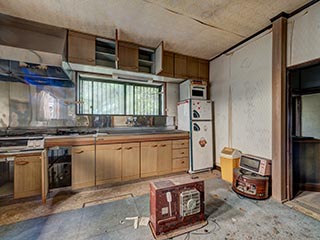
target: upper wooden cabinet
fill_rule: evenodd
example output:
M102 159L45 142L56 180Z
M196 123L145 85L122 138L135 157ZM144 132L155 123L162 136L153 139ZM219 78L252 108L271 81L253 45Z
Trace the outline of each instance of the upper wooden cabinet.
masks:
M209 79L209 61L201 59L199 59L199 78L200 80L204 80L208 81Z
M187 72L187 56L179 54L174 54L174 77L179 78L186 78L188 77Z
M91 65L95 65L95 50L96 52L95 45L96 38L95 36L77 32L72 31L68 31L68 61L71 62L75 63Z
M166 51L164 51L163 54L162 70L160 74L160 75L168 77L174 77L174 53Z
M41 186L41 182L42 178L41 177L42 173L41 168L41 155L34 156L16 157L14 163L14 198L30 197L31 196L40 195L42 191Z
M191 57L188 56L187 59L187 72L188 78L193 79L198 79L199 75L199 60L197 58Z
M119 41L118 50L119 48L118 52L119 68L123 70L134 71L138 71L139 69L139 49L138 45L131 43L123 42Z

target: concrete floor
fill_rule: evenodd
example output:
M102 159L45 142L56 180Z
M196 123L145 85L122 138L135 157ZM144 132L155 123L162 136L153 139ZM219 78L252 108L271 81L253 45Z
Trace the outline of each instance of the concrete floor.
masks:
M94 191L88 191L74 194L67 197L59 194L59 200L50 200L48 206L39 206L39 202L35 201L23 204L21 203L14 207L10 206L0 207L0 213L1 223L6 225L0 226L0 239L123 239L153 239L149 227L143 226L134 231L132 221L126 221L121 225L120 221L126 217L139 216L149 216L148 180L143 182ZM179 240L190 239L279 239L320 239L320 222L273 200L257 201L241 198L230 190L230 185L218 178L219 172L199 174L199 179L205 179L206 195L206 214L209 224L201 230L175 238ZM7 223L12 222L17 218L18 223L6 224L6 214L9 210ZM170 178L185 178L190 176L184 174ZM109 197L120 196L116 201L110 201ZM47 215L50 210L57 213ZM23 206L28 203L29 209ZM86 207L82 208L84 202Z

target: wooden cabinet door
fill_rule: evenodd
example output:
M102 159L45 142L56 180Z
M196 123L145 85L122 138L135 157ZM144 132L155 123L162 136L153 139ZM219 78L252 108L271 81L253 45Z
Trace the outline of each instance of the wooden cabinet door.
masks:
M138 143L129 143L125 144L122 144L122 180L127 180L138 179L140 176L140 144Z
M172 172L172 141L161 141L159 142L158 143L157 164L157 171L159 175L163 174L167 174Z
M41 168L41 155L37 156L16 157L14 163L14 199L33 196L40 195L42 191L41 186L41 178L42 180L41 173L42 173Z
M102 184L119 181L121 181L121 177L122 171L121 173L122 151L122 145L120 144L109 144L105 145L97 145L96 148L96 183L97 185Z
M68 61L71 62L75 63L91 65L95 65L95 36L77 32L72 31L68 31Z
M174 77L179 78L187 78L187 56L182 55L178 54L174 54Z
M118 45L119 53L118 51L119 64L119 68L123 70L134 71L138 71L139 67L138 59L139 55L139 50L138 45L136 45L131 43L123 42L119 41L119 47Z
M191 57L188 56L187 59L187 72L188 78L193 79L198 79L199 77L199 60L197 58Z
M160 75L168 77L174 77L174 54L171 52L164 51L163 56L163 69Z
M199 79L202 80L209 81L209 62L206 60L199 59Z
M72 188L75 189L94 186L95 184L95 167L94 169L95 162L94 164L95 150L94 145L89 145L91 146L85 146L73 147L72 150Z
M157 166L158 150L158 146L157 142L142 142L141 145L141 177L145 177L156 176L157 174Z

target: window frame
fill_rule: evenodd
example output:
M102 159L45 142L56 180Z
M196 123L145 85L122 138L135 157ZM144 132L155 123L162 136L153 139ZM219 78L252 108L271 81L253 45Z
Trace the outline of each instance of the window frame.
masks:
M124 114L97 114L93 113L94 109L93 102L93 98L92 100L91 109L91 113L80 113L80 108L82 107L78 103L75 110L76 111L76 115L81 116L145 116L152 117L161 116L165 116L165 111L164 107L165 105L166 93L162 94L165 88L165 83L155 82L157 83L150 83L146 82L146 83L138 81L130 80L117 80L113 79L108 76L93 75L81 74L77 74L76 91L76 101L81 101L80 96L80 79L83 78L90 79L91 83L96 82L105 82L119 84L124 85ZM144 86L158 88L159 94L158 98L159 104L158 110L159 114L154 115L140 114L135 114L135 107L133 114L127 114L127 85L134 86ZM92 97L93 95L94 87L90 87L92 88ZM133 106L135 106L135 102L134 100ZM135 95L135 90L133 92Z

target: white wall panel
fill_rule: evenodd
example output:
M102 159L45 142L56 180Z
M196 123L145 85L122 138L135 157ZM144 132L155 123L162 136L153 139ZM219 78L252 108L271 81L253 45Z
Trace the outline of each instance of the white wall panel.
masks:
M288 27L287 62L287 66L291 66L302 63L319 58L320 58L320 2L310 7L296 15L288 19Z
M232 147L236 148L245 153L253 154L262 157L271 158L272 114L272 55L272 34L270 33L251 43L233 54L231 58L231 85L232 107Z
M219 153L223 147L228 146L237 148L243 152L248 153L267 158L271 158L272 111L272 60L271 56L272 52L272 32L265 32L228 55L224 55L216 59L210 63L210 70L211 98L214 102L215 108L215 134L216 156L216 164L220 165Z
M230 58L227 56L222 56L210 63L210 88L211 98L214 102L214 110L215 132L215 145L216 161L216 165L220 166L220 161L219 154L223 147L228 146L228 137L229 133L228 128L228 123L229 119L228 112L228 99L230 72Z

